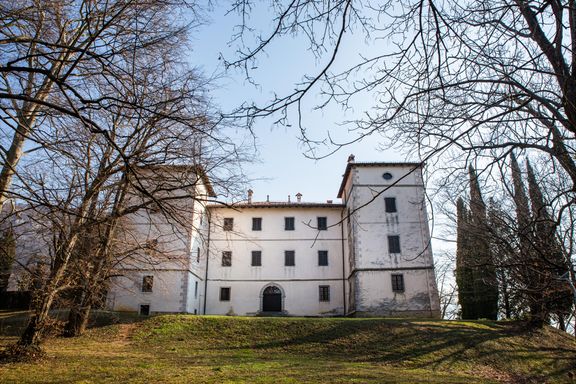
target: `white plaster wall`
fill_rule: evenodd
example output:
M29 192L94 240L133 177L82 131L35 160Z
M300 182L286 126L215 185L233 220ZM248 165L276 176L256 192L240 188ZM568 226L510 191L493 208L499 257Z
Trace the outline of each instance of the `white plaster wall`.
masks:
M357 278L357 306L356 310L358 315L403 316L416 316L439 317L439 304L432 288L433 278L429 270L403 270L401 271L359 271ZM391 274L400 274L404 275L405 293L392 292Z
M140 304L150 304L150 312L182 312L183 304L182 285L187 273L183 271L124 271L124 276L120 277L116 277L111 280L110 288L107 299L108 307L113 310L120 311L139 311ZM153 275L154 277L152 292L142 292L142 285L143 277L147 275Z
M342 206L335 207L245 208L238 210L226 208L212 208L212 228L210 244L208 275L208 297L207 314L226 314L231 310L237 314L254 314L260 310L260 289L270 282L275 282L284 288L286 293L286 310L292 315L319 315L327 312L342 311L344 306L342 288L343 269L346 265L342 252L342 235L340 223ZM331 285L331 303L322 303L318 301L318 285ZM227 286L233 287L231 303L219 302L219 288ZM255 250L262 251L262 266L251 266L251 253ZM285 266L285 250L295 250L295 266ZM318 266L318 250L328 250L328 266ZM223 267L221 264L223 251L232 251L232 267ZM221 227L224 217L234 218L234 231L223 231ZM284 217L295 217L295 231L286 231L284 228ZM317 217L327 217L328 230L319 231L314 228L317 224ZM262 217L262 231L252 231L252 217Z
M366 186L358 185L354 186L350 202L352 209L357 209L353 215L353 238L355 253L355 268L394 267L417 267L433 265L430 244L430 237L428 229L423 186L405 183L385 190L383 186ZM376 184L378 176L384 182L381 175L388 170L383 165L381 168L371 167L361 167L354 171L359 174L355 178ZM398 235L400 239L401 254L390 253L388 249L388 235ZM395 197L397 213L385 213L385 197ZM402 174L409 171L409 167L398 167L394 174ZM419 181L419 172L415 172L407 177L413 181Z
M198 262L196 257L200 248L201 255L206 241L205 233L201 228L207 224L205 213L205 202L208 192L206 187L195 179L194 175L185 173L186 180L182 179L188 186L184 189L175 189L167 193L160 191L158 197L183 197L176 200L169 200L168 208L175 216L166 216L161 212L141 210L123 219L129 229L119 236L117 242L128 248L136 243L144 244L151 240L158 240L154 249L144 249L137 252L133 256L122 261L117 269L126 276L113 279L107 301L110 306L117 310L138 311L140 304L151 304L151 312L179 312L200 313L203 308L205 257ZM154 275L154 287L152 293L141 292L142 277L146 275ZM161 180L171 187L178 186L179 174L175 173L167 180ZM136 193L128 199L127 205L133 200L142 199ZM149 185L152 190L155 185ZM148 182L143 178L144 184Z
M263 289L271 283L281 288L283 292L283 311L289 316L331 316L343 314L343 303L342 280L334 280L332 281L281 281L263 282L245 281L241 282L235 281L209 281L208 292L207 314L232 315L256 315L261 309L261 294ZM319 285L330 285L330 302L319 302ZM220 287L231 287L230 301L219 301Z
M351 232L348 237L352 260L350 262L353 274L350 284L352 288L351 306L358 314L393 315L401 313L425 316L437 315L439 308L438 298L434 280L433 262L424 196L424 189L420 170L410 173L413 165L394 165L364 166L360 165L352 167L349 178L352 182L346 184L348 196L347 204L353 213L351 219ZM405 293L392 293L391 273L400 273L404 275L405 283ZM388 248L388 235L399 235L401 253L391 253ZM385 213L385 197L395 197L397 213ZM385 180L382 176L386 171L393 175L392 180ZM398 181L402 175L408 175L402 180ZM397 180L397 185L392 185Z

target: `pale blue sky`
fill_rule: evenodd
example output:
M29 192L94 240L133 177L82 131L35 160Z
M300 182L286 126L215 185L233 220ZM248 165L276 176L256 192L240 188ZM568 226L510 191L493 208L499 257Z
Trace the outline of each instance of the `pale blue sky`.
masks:
M256 122L254 131L259 151L259 162L246 167L246 171L251 178L255 179L250 186L254 191L254 199L262 201L269 195L271 200L283 201L299 192L303 194L303 201L316 201L335 200L349 154L354 153L357 161L403 161L404 157L393 151L378 151L381 140L373 136L368 140L349 146L322 160L308 159L303 153L305 149L298 138L300 133L293 120L293 126L272 125L275 119L263 119ZM306 49L306 45L297 40L283 39L281 43L270 47L252 74L260 86L256 87L246 81L243 73L236 71L226 72L226 77L219 80L218 85L210 94L226 111L244 102L262 101L270 98L272 94L291 90L294 83L299 81L306 72L319 65ZM235 15L224 16L226 9L217 7L210 15L212 22L200 28L193 36L193 50L190 55L192 65L198 66L208 75L224 72L219 56L221 52L228 58L232 58L233 50L226 45L233 32L233 27L238 21ZM346 113L336 108L320 112L311 111L314 99L312 95L304 110L304 121L312 138L325 138L327 131L345 142L355 137L337 124L352 117L356 113L362 113L362 107ZM261 9L254 17L260 17L263 27L269 26L270 20ZM371 101L365 100L366 108L370 107Z

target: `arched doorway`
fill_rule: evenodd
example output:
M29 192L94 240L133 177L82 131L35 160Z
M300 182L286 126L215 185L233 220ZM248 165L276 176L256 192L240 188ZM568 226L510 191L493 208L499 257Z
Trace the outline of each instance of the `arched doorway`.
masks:
M262 295L262 312L282 312L282 292L280 288L274 285L272 285L265 288Z

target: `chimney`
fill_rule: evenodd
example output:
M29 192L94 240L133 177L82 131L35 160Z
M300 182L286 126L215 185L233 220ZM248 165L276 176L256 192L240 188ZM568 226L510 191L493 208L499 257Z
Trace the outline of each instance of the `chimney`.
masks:
M327 204L332 204L333 202L333 200L327 200Z
M291 198L289 194L288 196L288 203L292 202L291 201Z
M267 199L266 202L269 202L269 195L267 195Z
M253 195L253 191L252 189L248 189L247 194L248 192L248 204L251 204L252 202Z
M300 203L301 203L302 195L299 191L296 195L297 199L297 202Z
M350 154L348 158L348 161L346 162L351 163L355 161L355 156L352 154Z

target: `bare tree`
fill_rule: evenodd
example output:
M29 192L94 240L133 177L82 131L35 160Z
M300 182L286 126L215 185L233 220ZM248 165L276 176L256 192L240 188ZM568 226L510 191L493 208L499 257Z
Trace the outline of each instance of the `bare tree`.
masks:
M1 6L12 34L4 40L6 51L12 55L3 72L7 90L13 83L20 86L2 97L3 127L14 130L4 132L15 151L5 151L2 196L25 202L24 208L45 237L45 251L36 255L29 270L36 272L32 317L13 352L20 353L36 353L50 324L50 309L63 298L72 297L73 306L67 331L70 335L81 333L92 305L102 293L106 282L119 257L134 257L138 250L155 248L157 239L139 237L142 228L132 228L133 243L118 246L119 233L130 232L122 222L127 216L154 210L171 223L174 231L189 228L181 201L199 198L191 192L200 182L200 176L208 172L222 192L233 192L242 178L241 162L244 155L242 147L227 136L222 123L206 97L209 83L186 65L183 60L189 23L178 22L178 6L187 3L160 1L73 2L55 1L49 9L41 1L35 9L26 2L15 3L13 7ZM22 36L26 25L38 35L30 41ZM21 157L25 140L33 143L29 156ZM89 39L79 47L66 40L72 34L78 40ZM167 166L187 170L174 174L163 172ZM53 74L38 66L57 67L60 72ZM48 84L42 94L35 86L44 82ZM18 62L27 62L25 68L13 68ZM17 119L23 114L30 117L25 123ZM158 170L152 182L148 170ZM60 50L70 55L62 59ZM37 42L52 36L54 40ZM186 15L192 17L193 7ZM130 193L139 197L129 199Z
M123 0L107 1L20 0L0 3L0 116L2 133L0 151L2 167L0 174L0 207L9 196L9 190L19 163L25 154L25 146L28 141L42 146L46 138L54 134L50 120L59 120L62 127L66 124L100 135L113 145L115 140L104 125L90 115L92 110L108 110L120 106L130 111L143 113L154 110L154 100L137 98L130 90L135 83L132 79L145 80L147 71L154 70L160 73L179 58L186 45L187 37L191 27L198 23L197 7L189 6L185 0L179 1L147 0L143 1ZM98 82L108 84L113 93L98 93L93 85ZM115 146L116 151L122 151L121 146Z
M575 184L576 170L571 142L576 132L576 78L572 69L576 58L573 47L576 28L572 1L448 1L354 2L346 0L334 2L318 0L305 2L273 1L274 25L267 32L245 24L238 29L238 57L227 61L228 67L242 67L247 74L266 49L278 39L299 34L323 65L314 73L308 73L292 92L279 96L267 104L243 106L239 111L252 117L265 116L279 112L299 114L308 94L321 95L317 107L322 108L332 104L353 105L354 99L372 96L377 103L349 126L363 138L378 131L392 138L401 138L408 148L416 148L421 157L440 154L449 147L457 148L468 155L503 154L514 148L539 150L553 157ZM358 33L369 42L378 41L367 53L350 58L350 52L358 52L348 45L359 43ZM232 8L244 17L253 9L251 0L237 0ZM340 59L349 64L343 69Z

